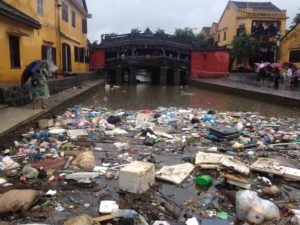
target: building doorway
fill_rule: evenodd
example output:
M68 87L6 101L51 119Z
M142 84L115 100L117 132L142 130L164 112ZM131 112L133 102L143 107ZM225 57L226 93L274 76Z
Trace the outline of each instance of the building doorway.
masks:
M62 46L62 57L63 71L67 71L71 72L72 71L71 64L71 49L69 45L65 43L63 43Z

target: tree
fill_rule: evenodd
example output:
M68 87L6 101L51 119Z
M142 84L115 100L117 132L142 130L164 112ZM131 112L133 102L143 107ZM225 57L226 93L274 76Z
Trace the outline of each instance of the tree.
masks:
M155 35L156 34L162 35L166 33L165 32L163 29L159 28L155 31Z
M235 37L232 42L231 56L231 60L235 60L236 59L241 62L244 68L247 68L247 65L249 61L254 60L259 56L259 44L256 39L248 35L244 32L243 31L240 35Z
M89 49L93 49L98 47L98 41L97 40L93 42L90 42L89 38L88 40L88 45Z
M295 17L294 18L292 23L294 24L292 25L298 25L296 24L300 23L300 13L297 13Z
M142 31L137 28L133 28L132 30L131 28L131 34L140 34L141 32Z
M175 31L174 35L178 37L179 37L192 40L193 43L198 47L202 47L207 45L207 41L205 39L204 35L200 33L196 34L194 33L194 29L186 27L187 28L182 29L180 28L176 28Z
M193 39L195 36L195 35L192 28L185 27L184 29L178 28L175 29L175 34L174 32L175 36L179 37L188 38L189 38Z

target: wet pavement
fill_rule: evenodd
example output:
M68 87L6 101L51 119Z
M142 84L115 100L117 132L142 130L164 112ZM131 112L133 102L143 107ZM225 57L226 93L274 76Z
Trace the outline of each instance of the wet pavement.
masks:
M50 97L46 102L46 109L42 109L39 101L35 109L33 109L31 104L21 107L9 107L5 105L0 105L0 116L1 120L0 127L0 136L4 135L8 132L14 132L15 129L19 129L23 124L29 123L39 117L43 116L43 114L46 114L60 105L62 105L69 100L69 101L92 88L104 82L103 80L99 80L95 81L87 82L83 83L80 88L76 87L64 91Z
M282 81L279 82L279 89L274 89L274 83L270 79L266 79L262 86L259 81L256 81L256 73L231 73L229 77L225 78L219 78L213 79L203 78L195 79L202 82L212 84L239 89L246 91L254 92L276 96L284 97L300 101L300 87L295 87L288 85Z
M30 118L42 112L42 109L28 109L13 107L5 107L7 108L0 109L0 114L1 122L0 129L0 133L4 132L14 127L15 125L25 121Z

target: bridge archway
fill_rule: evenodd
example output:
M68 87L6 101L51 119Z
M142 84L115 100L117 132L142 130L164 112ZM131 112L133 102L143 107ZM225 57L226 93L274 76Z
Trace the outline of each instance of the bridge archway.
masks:
M186 86L188 83L188 74L186 70L182 69L180 72L180 85L182 86Z
M150 68L151 78L151 83L155 85L161 84L160 83L161 79L160 78L160 69L158 68L152 68L151 70Z
M111 69L112 70L108 70L107 73L107 82L110 84L116 84L116 74L115 70Z
M131 73L129 72L131 72L129 68L123 68L122 71L122 83L126 83L130 84Z
M166 84L169 85L174 85L175 83L175 73L174 69L170 68L167 70L166 79Z

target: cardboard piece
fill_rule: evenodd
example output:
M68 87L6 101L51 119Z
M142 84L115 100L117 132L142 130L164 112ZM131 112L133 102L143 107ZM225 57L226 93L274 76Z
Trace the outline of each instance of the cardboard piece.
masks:
M67 134L71 139L75 139L80 136L88 136L88 132L84 129L69 129L71 130L67 130Z
M177 185L182 183L190 174L194 169L195 167L193 164L189 163L183 163L185 164L181 164L170 166L166 166L162 167L159 171L156 172L156 178L163 180L168 181Z
M246 189L251 189L251 184L250 180L243 177L239 175L235 175L228 173L221 173L221 175L225 178L226 178L227 183L240 187Z
M269 173L277 175L283 175L284 171L284 167L283 169L279 164L279 162L274 159L270 158L260 158L250 166L251 170L253 170L261 172Z
M226 157L223 157L220 162L223 166L227 167L237 172L247 175L250 173L250 167L247 165L235 159L230 158Z

